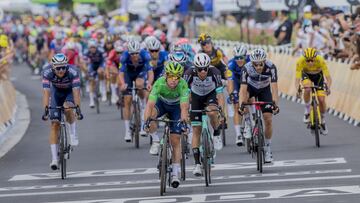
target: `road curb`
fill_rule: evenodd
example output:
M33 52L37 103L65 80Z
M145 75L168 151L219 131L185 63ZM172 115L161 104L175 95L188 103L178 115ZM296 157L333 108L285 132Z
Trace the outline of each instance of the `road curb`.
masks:
M17 91L16 92L16 108L14 114L14 118L13 118L11 123L4 132L0 134L0 158L2 157L16 145L22 138L26 132L27 129L30 123L30 112L26 96L21 93Z

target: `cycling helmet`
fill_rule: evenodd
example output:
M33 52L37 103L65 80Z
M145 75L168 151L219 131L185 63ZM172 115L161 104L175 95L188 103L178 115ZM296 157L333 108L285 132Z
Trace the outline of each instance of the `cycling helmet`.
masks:
M55 34L55 39L58 40L64 39L63 38L63 37L62 33L59 32Z
M305 59L311 59L315 58L318 54L317 50L314 48L313 48L309 47L311 48L306 48L303 52L303 57L304 55Z
M209 67L211 61L209 56L207 54L203 53L199 53L195 55L194 60L194 64L196 68L200 68Z
M170 61L167 64L166 62L165 69L165 73L171 75L175 75L180 77L182 76L184 71L184 67L180 64L176 62Z
M253 50L250 55L250 58L251 62L260 62L265 61L267 56L266 55L265 50L261 48L259 48L254 50Z
M159 40L155 38L152 38L146 42L146 46L148 50L159 50L161 48L161 44Z
M184 52L184 51L181 45L175 44L173 44L170 49L170 52Z
M242 45L236 45L233 49L233 53L234 57L241 56L245 56L247 54L247 50L246 46Z
M58 67L67 65L68 64L68 60L66 56L62 53L57 53L59 54L55 54L52 58L51 63L52 61L52 66L54 67Z
M187 61L187 57L185 53L181 52L172 52L174 53L169 54L169 60L175 62L179 63L181 64L186 62Z
M75 45L76 46L74 42L70 41L66 43L66 48L69 49L75 49Z
M127 46L128 50L128 51L130 54L133 53L139 53L140 51L140 45L139 41L134 40L130 40L132 41L129 41Z
M96 40L89 40L88 45L89 48L93 47L97 48L98 45L97 44Z
M200 43L205 42L211 42L211 36L205 33L201 33L198 38L198 42Z
M124 48L121 41L119 40L114 43L114 48L116 52L123 52L124 50Z

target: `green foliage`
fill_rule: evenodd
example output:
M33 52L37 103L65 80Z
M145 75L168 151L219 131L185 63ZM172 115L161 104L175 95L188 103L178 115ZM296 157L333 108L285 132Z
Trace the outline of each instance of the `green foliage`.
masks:
M106 12L114 10L118 8L119 8L119 0L106 0L102 3L98 3L97 5L100 12Z
M58 5L59 3L59 9L61 10L72 11L73 9L73 1L71 0L59 0Z

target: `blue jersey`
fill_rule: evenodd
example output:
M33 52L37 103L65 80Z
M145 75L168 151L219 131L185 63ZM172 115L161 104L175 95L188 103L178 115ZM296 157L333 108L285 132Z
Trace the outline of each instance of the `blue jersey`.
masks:
M43 72L43 77L42 84L44 89L49 89L52 87L58 90L69 90L75 88L79 88L80 86L80 80L79 73L76 67L71 65L68 65L68 69L65 74L62 78L60 78L56 75L52 69L52 65L47 65L49 66L46 66Z
M150 64L151 67L154 72L154 78L155 80L160 77L163 73L164 71L164 67L165 63L168 59L168 52L164 51L160 51L159 53L159 57L156 64Z
M65 44L62 40L59 45L58 41L55 39L53 39L50 43L49 48L51 49L49 50L54 50L55 54L57 53L61 53L61 50L64 46Z
M104 54L103 52L98 49L93 53L89 51L85 54L85 57L88 62L93 65L97 67L103 66L105 61Z
M151 58L149 53L146 50L142 49L139 54L139 59L136 65L131 60L131 56L128 51L126 51L121 55L119 69L120 72L129 73L131 74L134 73L146 72L152 70L152 69L149 63Z
M235 59L233 57L228 63L228 68L231 72L231 77L227 78L230 80L235 80L240 81L242 74L242 68L245 66L246 62L247 64L250 60L248 55L245 60L245 61L244 65L241 67L237 64Z

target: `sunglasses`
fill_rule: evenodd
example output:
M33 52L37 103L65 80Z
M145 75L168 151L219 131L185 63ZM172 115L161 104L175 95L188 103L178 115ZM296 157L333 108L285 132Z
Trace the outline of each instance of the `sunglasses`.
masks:
M130 55L138 55L140 53L138 52L133 52L135 53L130 53Z
M58 71L65 71L67 68L67 66L58 66L60 67L55 67L55 70Z
M181 77L177 75L167 75L167 79L174 80L179 80Z
M264 63L263 62L259 62L259 63L254 62L253 65L256 67L260 67L264 66Z
M233 58L236 60L242 60L246 59L246 56L237 56Z
M309 60L306 60L307 63L311 63L315 61L312 59Z
M152 53L159 52L159 50L148 50Z
M205 41L204 41L200 43L202 47L203 46L204 46L210 43L211 42Z
M208 71L208 67L199 67L198 69L197 67L197 72L202 72L203 71L207 72Z

